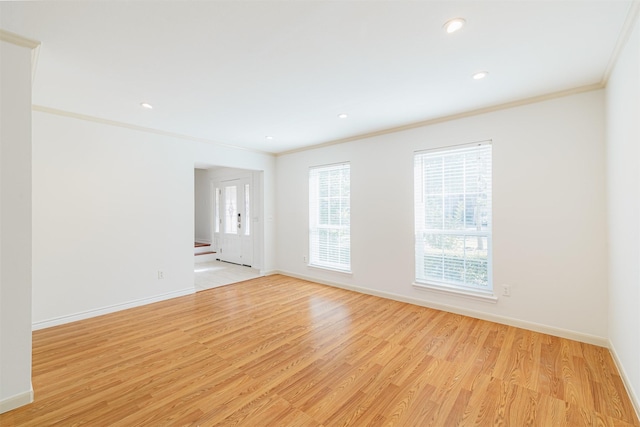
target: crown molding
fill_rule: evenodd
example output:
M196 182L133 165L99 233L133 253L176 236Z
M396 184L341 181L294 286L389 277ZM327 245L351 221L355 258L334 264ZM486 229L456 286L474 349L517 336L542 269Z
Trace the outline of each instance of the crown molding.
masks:
M39 47L41 43L39 41L33 40L5 30L0 29L0 40L19 46L28 48L35 49Z
M31 60L32 68L32 85L35 80L37 65L41 43L39 41L33 40L5 30L0 29L0 40L19 46L31 49L32 62Z
M276 156L286 155L315 149L350 142L374 137L403 131L432 125L502 110L545 101L581 93L602 89L606 86L602 82L589 85L533 97L515 101L482 108L469 111L416 122L401 126L384 129L372 132L326 142L314 145L277 153Z
M601 83L589 85L529 98L482 108L465 112L417 122L401 126L384 129L377 131L331 141L277 153L273 153L234 145L223 143L217 141L140 126L57 109L33 104L31 110L87 121L170 137L215 145L222 147L256 153L276 157L340 144L374 137L432 125L516 107L601 89L606 86Z
M273 156L275 154L264 151L238 146L198 137L155 129L117 121L105 119L88 115L66 111L34 104L31 111L41 112L76 119L117 127L158 135L208 144L215 145L220 147L251 152L264 155Z
M630 5L628 13L622 28L621 29L616 44L603 75L601 83L605 87L622 51L631 35L639 18L640 12L640 0L633 0Z

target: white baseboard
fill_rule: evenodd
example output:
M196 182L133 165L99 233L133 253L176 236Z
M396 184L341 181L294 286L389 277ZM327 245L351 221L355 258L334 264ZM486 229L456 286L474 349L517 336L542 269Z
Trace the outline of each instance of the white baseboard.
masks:
M112 305L96 309L89 310L69 315L62 316L42 321L32 323L32 330L37 330L60 325L72 322L102 315L107 314L126 309L174 298L195 293L195 287L184 289L150 297Z
M564 338L609 348L609 342L606 338L550 326L499 315L482 312L448 305L420 299L372 289L324 280L312 277L281 270L273 270L264 275L281 274L301 279L357 292L426 307L498 323Z
M31 385L30 390L18 394L4 399L0 400L0 414L11 411L12 410L31 403L33 402L34 398L33 386Z
M609 348L610 352L622 379L623 383L636 412L636 416L640 419L640 401L639 397L634 389L624 368L613 344L609 340Z

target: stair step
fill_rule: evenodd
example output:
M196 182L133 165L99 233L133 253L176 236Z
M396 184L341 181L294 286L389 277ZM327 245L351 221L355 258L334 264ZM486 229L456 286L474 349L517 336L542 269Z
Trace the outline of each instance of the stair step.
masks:
M208 247L212 245L209 243L195 242L194 246L195 248L200 247Z
M195 256L206 255L210 254L214 254L217 252L213 251L209 251L207 252L203 252L195 253Z

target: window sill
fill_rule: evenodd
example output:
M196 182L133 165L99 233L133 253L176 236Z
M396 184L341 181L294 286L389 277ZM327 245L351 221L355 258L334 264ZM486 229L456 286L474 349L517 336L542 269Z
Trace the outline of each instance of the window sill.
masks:
M444 294L453 295L484 302L491 303L497 303L498 298L491 292L476 291L470 290L464 290L445 285L442 285L430 283L413 283L414 288L426 291L432 291Z
M330 267L312 264L307 264L307 267L314 269L324 270L339 273L351 276L353 271L349 270L344 270Z

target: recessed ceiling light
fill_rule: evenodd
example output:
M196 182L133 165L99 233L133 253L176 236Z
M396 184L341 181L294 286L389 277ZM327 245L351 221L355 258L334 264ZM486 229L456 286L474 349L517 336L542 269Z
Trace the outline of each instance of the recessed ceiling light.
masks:
M450 34L459 30L465 25L466 21L462 18L455 18L446 22L443 27L445 28L446 32Z
M342 113L338 115L338 118L343 119L345 119L349 116L347 115L348 114Z
M481 71L474 73L472 76L473 79L476 80L484 79L489 73L486 71Z
M272 140L275 138L272 136L266 136L265 138L268 140Z
M152 105L146 102L142 102L141 104L140 102L140 106L146 109L152 109L153 107Z

